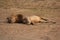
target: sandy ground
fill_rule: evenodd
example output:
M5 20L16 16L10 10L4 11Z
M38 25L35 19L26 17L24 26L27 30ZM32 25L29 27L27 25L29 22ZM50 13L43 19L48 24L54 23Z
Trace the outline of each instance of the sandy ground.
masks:
M43 10L35 9L18 9L14 8L8 9L4 9L0 8L0 40L60 40L60 9L41 9ZM12 24L6 23L6 17L10 16L12 13L15 14L20 14L18 13L25 15L25 16L28 15L28 16L32 15L36 15L47 18L48 19L56 22L56 24L48 23L41 23L33 25L20 24L16 23Z

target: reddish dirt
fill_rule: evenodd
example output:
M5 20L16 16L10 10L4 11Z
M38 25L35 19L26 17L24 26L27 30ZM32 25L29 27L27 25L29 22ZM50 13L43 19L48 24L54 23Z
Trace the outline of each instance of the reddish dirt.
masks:
M50 14L46 12L47 14L43 14L43 11L42 14L41 13L36 14L37 12L35 14L33 10L31 11L31 9L30 10L29 9L2 9L0 10L0 14L1 16L0 16L0 40L60 40L60 21L59 21L60 19L59 18L60 16L59 16L60 14L59 14L60 13L59 10L58 11L56 11L53 13L53 10L52 13ZM19 23L9 24L9 23L6 23L6 17L8 17L10 15L10 13L14 13L14 14L21 13L26 16L26 15L29 16L29 15L40 15L40 16L44 17L50 20L55 21L56 22L56 24L52 24L52 23L39 23L39 24L35 24L36 25L18 24ZM31 14L28 13L29 11ZM45 15L43 16L43 15ZM38 11L39 12L39 11ZM59 13L58 12L59 12ZM53 13L53 14L52 13ZM47 16L46 16L47 15Z

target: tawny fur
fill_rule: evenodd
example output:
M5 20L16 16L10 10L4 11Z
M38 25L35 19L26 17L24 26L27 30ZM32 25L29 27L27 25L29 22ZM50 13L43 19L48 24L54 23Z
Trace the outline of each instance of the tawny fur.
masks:
M23 17L23 15L22 14L18 14L16 15L11 15L11 16L7 18L8 23L22 23Z
M55 24L57 22L50 21L47 19L34 15L33 16L29 16L24 18L23 23L27 24L31 24L40 23L50 23L48 22Z
M49 21L48 19L42 18L38 16L35 15L31 16L24 17L22 14L18 14L16 15L12 15L9 17L7 17L7 22L10 23L19 23L30 24L41 23L41 22L44 23L52 22L53 23L57 23L55 22Z
M46 20L42 20L42 18L38 16L34 15L33 16L25 17L23 22L27 24L33 24L43 22Z

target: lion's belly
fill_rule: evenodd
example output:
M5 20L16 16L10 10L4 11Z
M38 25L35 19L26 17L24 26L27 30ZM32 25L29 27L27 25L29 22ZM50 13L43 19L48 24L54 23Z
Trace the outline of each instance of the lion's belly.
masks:
M32 20L30 21L36 23L40 21L40 17L36 16L33 16L28 19Z

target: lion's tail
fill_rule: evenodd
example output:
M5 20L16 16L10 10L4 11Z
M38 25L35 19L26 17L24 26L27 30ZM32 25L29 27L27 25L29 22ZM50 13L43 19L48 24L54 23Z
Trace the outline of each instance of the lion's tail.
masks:
M46 22L44 23L51 23L55 24L56 22L48 20L49 19L42 18L40 18Z

